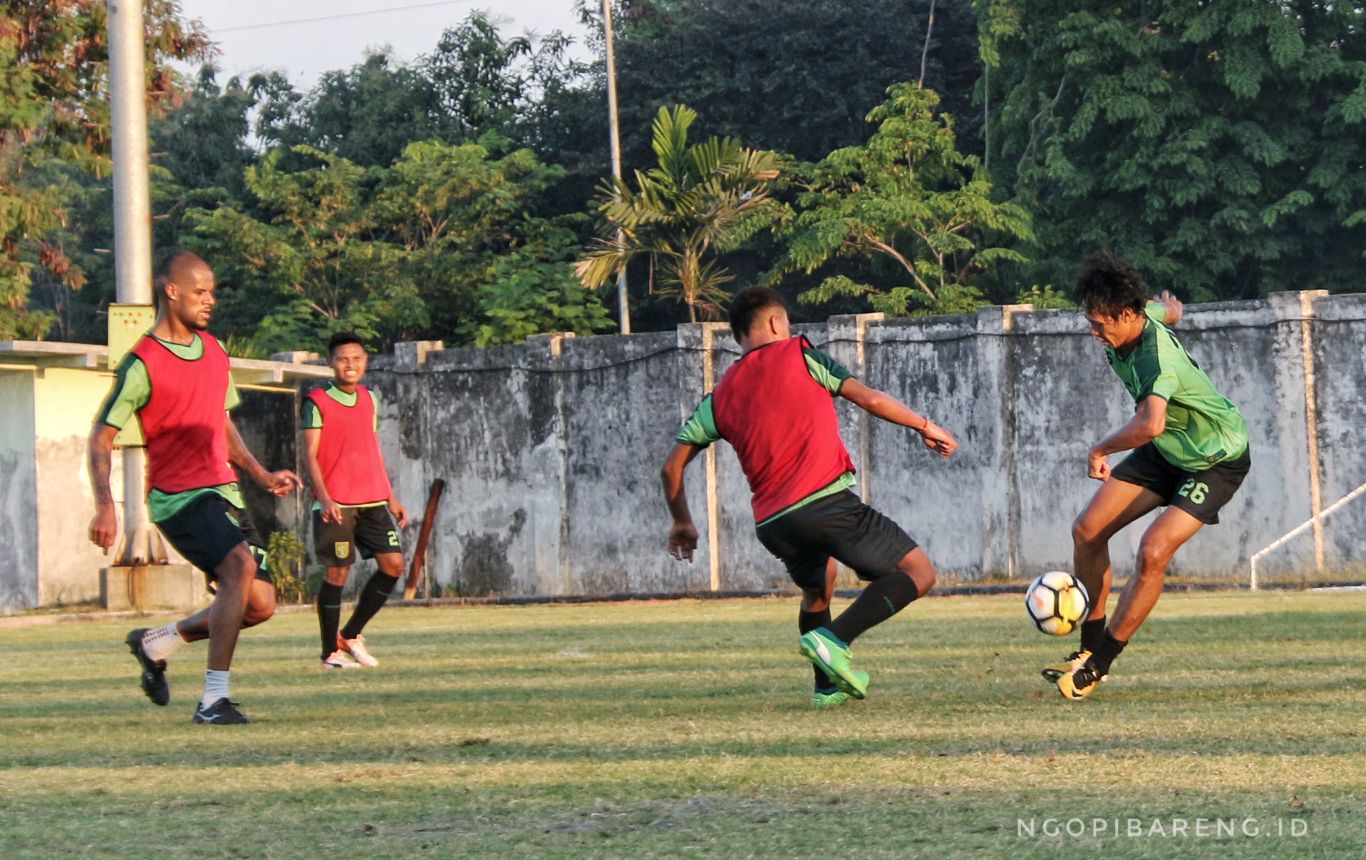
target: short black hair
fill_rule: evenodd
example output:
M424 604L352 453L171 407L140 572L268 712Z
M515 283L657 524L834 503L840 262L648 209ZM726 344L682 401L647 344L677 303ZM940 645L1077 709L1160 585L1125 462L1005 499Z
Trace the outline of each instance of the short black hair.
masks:
M343 345L352 344L358 344L365 350L365 344L362 338L352 331L344 331L333 334L328 343L328 352L329 358L333 356L337 348Z
M1085 261L1078 276L1075 297L1083 312L1096 314L1113 319L1119 317L1126 308L1142 316L1147 302L1146 288L1141 278L1128 262L1112 254L1104 252L1093 255Z
M735 295L730 303L729 320L732 331L737 342L751 329L760 312L774 306L787 311L787 305L784 299L776 290L766 287L750 287L742 290Z

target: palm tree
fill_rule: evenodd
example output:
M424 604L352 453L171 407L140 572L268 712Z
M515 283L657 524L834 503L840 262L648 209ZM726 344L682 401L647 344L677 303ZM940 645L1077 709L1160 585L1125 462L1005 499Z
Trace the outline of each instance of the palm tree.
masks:
M604 219L604 232L574 268L581 281L592 290L602 287L617 270L641 254L649 256L652 284L657 271L661 295L678 297L688 305L690 320L718 315L720 301L728 294L723 288L733 277L712 255L733 250L771 222L778 208L769 191L780 173L778 153L746 148L737 139L713 137L689 146L686 135L697 113L683 104L671 110L661 107L652 125L652 147L659 164L645 172L634 171L634 190L625 179L612 179L600 185L596 207Z

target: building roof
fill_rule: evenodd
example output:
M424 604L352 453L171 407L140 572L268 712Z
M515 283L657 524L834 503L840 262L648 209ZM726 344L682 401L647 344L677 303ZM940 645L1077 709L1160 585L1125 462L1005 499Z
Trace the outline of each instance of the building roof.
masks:
M48 368L70 368L108 371L108 347L101 345L44 341L0 341L0 370L28 367L36 370ZM239 386L286 389L292 389L301 381L333 378L332 370L325 365L286 361L234 358L230 360L234 383ZM297 357L305 354L293 353Z

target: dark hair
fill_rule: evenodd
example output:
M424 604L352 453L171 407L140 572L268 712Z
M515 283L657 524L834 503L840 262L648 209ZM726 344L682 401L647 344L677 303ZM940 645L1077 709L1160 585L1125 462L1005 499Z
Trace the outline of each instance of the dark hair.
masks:
M1078 277L1075 293L1076 300L1085 313L1093 313L1113 319L1119 317L1126 308L1142 316L1147 300L1145 285L1137 273L1126 261L1107 252L1094 255L1086 260Z
M734 338L738 341L751 329L760 312L772 307L787 309L786 302L776 290L765 287L748 287L735 294L730 304L729 319Z
M184 279L191 270L198 268L209 269L206 262L194 253L174 248L164 256L154 272L154 304L160 306L165 299L165 289L168 284Z
M337 348L343 345L352 344L360 345L364 350L365 344L361 337L355 333L350 331L344 331L333 334L328 343L328 352L329 358L334 355Z

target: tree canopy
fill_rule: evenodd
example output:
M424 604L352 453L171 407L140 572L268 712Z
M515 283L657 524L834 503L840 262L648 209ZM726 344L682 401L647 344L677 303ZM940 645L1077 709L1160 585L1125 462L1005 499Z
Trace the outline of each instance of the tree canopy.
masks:
M1254 296L1281 289L1339 288L1357 279L1366 242L1366 14L1359 4L1316 2L1283 4L1214 0L1200 4L1120 2L1085 10L1051 0L998 0L985 5L984 52L993 62L993 88L1004 100L992 146L992 169L1001 184L1036 217L1041 248L1034 274L1039 282L1062 283L1079 256L1102 247L1126 257L1157 285L1178 288L1195 300Z

